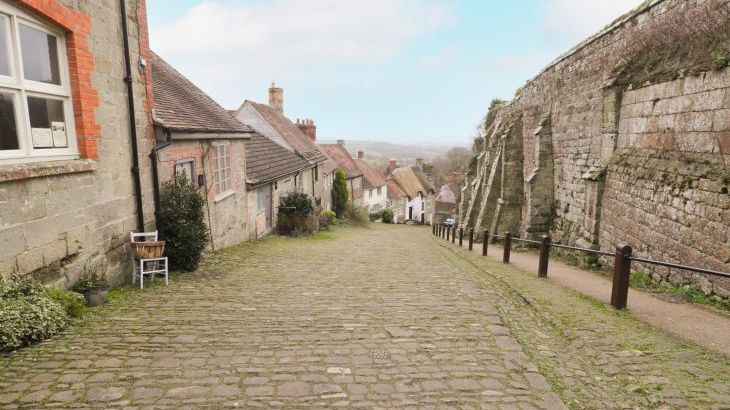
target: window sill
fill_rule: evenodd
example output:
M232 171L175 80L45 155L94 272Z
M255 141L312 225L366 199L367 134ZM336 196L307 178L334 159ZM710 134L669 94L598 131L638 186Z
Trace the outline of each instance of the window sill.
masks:
M229 197L233 196L235 192L236 191L230 191L223 193L214 197L214 203L217 203L224 200Z
M75 159L77 160L70 160L46 161L32 163L0 165L0 182L14 181L33 178L95 171L97 167L96 161Z

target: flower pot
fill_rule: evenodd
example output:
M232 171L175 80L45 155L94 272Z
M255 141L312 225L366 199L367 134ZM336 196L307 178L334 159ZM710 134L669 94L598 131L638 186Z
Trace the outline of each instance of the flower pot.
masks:
M86 300L87 306L93 307L95 306L99 306L106 303L108 294L109 286L100 286L87 289L82 293Z

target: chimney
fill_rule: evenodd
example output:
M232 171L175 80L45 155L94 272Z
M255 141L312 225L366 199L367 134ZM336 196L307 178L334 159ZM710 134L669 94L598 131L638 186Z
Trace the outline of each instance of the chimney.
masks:
M396 159L391 159L390 158L388 167L386 171L386 176L390 176L392 173L397 167L397 163Z
M359 150L357 155L359 160L364 158L364 151L360 150Z
M296 124L301 131L311 140L316 143L316 126L313 120L309 119L305 119L301 120L297 119L297 123Z
M272 81L269 91L269 103L270 107L283 114L283 105L284 101L283 96L283 88L274 86L276 85Z
M338 146L339 145L343 145L345 144L345 140L339 139L337 141Z

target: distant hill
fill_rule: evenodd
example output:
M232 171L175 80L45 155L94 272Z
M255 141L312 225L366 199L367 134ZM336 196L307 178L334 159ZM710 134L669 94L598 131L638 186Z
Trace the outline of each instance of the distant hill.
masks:
M359 151L364 151L366 160L379 171L383 171L387 166L389 159L396 159L399 165L412 165L416 163L416 158L423 158L425 162L430 162L436 157L444 154L454 146L448 145L407 145L384 142L379 142L352 140L345 140L345 146L354 159ZM318 143L334 144L337 141L331 141L317 140Z

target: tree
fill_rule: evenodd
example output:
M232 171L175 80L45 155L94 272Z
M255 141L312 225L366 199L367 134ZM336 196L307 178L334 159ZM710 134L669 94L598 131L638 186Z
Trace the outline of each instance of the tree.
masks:
M208 240L207 229L204 220L203 199L197 189L192 183L187 175L183 173L175 173L172 180L164 183L161 199L161 213L159 218L160 230L166 243L166 251L172 268L191 271L196 269Z
M349 197L347 188L347 184L345 174L342 169L337 169L334 180L332 190L332 206L338 218L341 218L347 207Z

